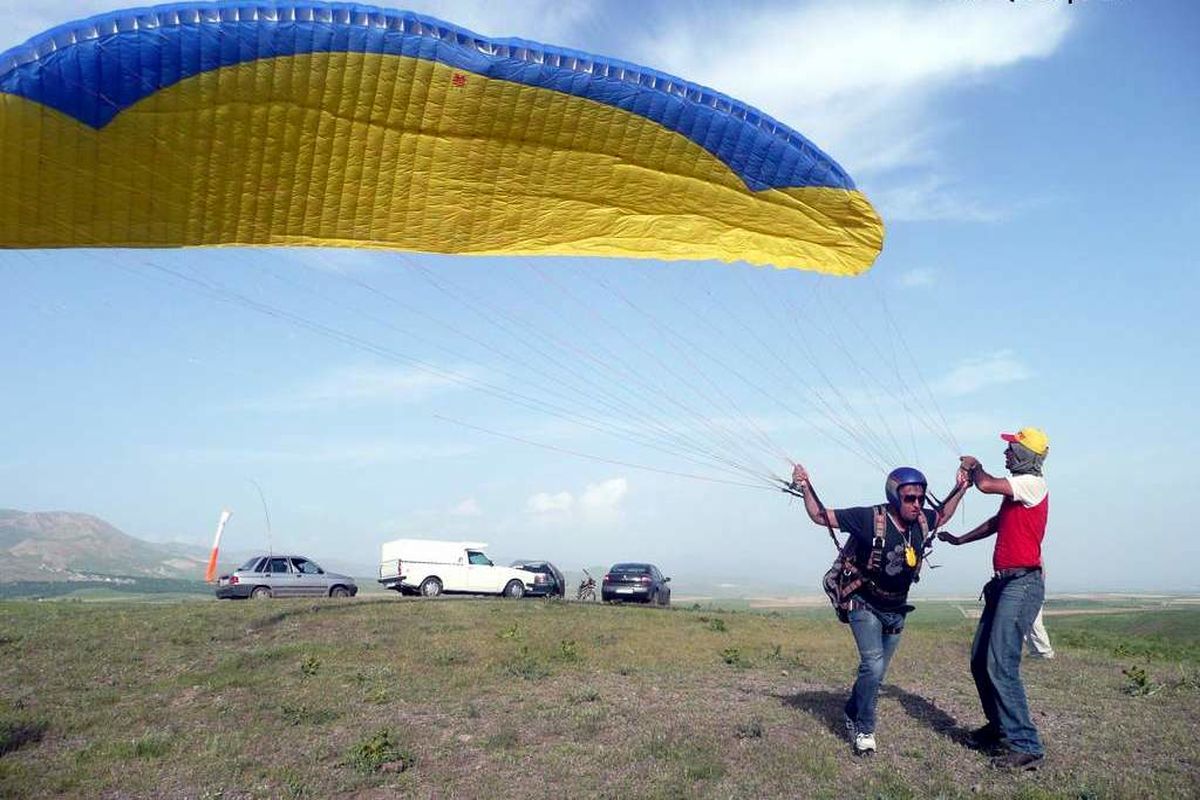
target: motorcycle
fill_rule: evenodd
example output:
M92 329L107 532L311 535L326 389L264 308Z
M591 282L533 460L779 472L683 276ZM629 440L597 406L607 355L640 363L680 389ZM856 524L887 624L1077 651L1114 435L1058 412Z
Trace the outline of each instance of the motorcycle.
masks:
M584 572L585 578L581 580L577 588L576 597L576 601L581 601L596 602L596 581L585 568Z

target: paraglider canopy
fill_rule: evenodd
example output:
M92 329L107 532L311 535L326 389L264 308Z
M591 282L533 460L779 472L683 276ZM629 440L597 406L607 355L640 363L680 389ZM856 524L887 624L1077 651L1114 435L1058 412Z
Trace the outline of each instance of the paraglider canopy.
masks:
M453 253L598 255L664 259L716 259L851 275L869 269L882 247L882 222L846 172L802 135L745 104L694 83L634 64L517 39L491 39L426 16L359 5L318 2L259 2L247 7L212 3L182 3L110 13L55 28L0 56L0 246L11 248L92 246L329 245Z

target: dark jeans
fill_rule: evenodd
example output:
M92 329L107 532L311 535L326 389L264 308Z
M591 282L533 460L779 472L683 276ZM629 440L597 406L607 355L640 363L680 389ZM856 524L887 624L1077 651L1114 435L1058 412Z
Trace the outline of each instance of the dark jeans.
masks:
M1044 580L1040 570L1009 580L994 580L985 585L985 608L978 625L971 653L971 668L983 709L990 726L1002 733L1011 750L1042 756L1044 750L1032 721L1020 672L1023 640L1031 628L1044 600Z
M875 729L877 695L888 666L900 640L905 618L905 613L880 611L857 601L856 608L849 612L849 623L860 654L860 662L856 680L850 696L845 706L845 713L854 722L858 733L873 733Z

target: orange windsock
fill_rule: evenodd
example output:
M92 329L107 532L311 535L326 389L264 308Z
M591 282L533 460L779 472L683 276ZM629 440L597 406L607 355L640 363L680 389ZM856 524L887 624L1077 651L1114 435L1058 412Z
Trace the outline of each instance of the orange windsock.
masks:
M232 512L228 510L222 510L214 538L213 547L210 556L205 575L205 581L210 583L215 581L216 577L219 546L220 541L223 530L228 520L231 516Z

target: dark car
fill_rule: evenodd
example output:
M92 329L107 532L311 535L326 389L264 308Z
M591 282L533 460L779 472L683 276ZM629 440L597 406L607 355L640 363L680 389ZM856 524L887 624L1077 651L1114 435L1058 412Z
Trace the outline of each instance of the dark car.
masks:
M256 556L250 559L231 574L220 576L216 590L216 597L224 599L231 599L285 597L309 595L341 598L357 595L358 588L353 578L323 570L316 562L302 556L269 554Z
M549 561L541 560L519 560L512 562L511 567L534 573L533 588L526 588L525 595L530 596L553 597L564 598L566 591L566 581L561 571Z
M607 602L641 602L664 606L669 606L671 591L668 584L671 579L663 576L661 572L655 565L646 563L616 563L603 577L601 587L601 600Z

